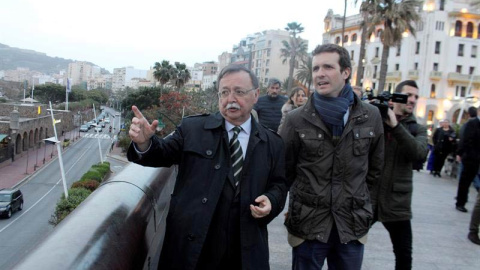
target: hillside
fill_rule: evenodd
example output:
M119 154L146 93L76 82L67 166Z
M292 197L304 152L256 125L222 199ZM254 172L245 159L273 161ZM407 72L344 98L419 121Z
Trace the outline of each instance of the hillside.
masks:
M65 70L68 68L68 64L76 60L53 57L48 56L44 53L38 52L31 50L10 47L4 44L0 44L0 70L13 70L19 67L25 68L29 68L30 70L37 71L41 72L45 74L52 74L57 73L61 70ZM102 68L102 73L109 73L104 71ZM89 64L96 65L91 63Z

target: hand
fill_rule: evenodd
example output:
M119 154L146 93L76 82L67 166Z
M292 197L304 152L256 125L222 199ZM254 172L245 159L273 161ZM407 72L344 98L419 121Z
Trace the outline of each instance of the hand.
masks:
M136 106L132 106L132 110L135 116L132 120L132 122L130 126L129 135L132 141L136 143L139 151L144 151L148 149L149 143L150 138L154 135L156 128L158 125L158 121L154 120L151 124L146 120L140 111Z
M385 123L392 128L396 127L398 123L396 116L392 109L389 108L388 111L388 118L383 120Z
M261 195L255 199L255 202L259 204L259 206L255 206L251 204L250 207L251 213L254 218L261 218L267 216L271 211L271 203L267 196L263 195Z

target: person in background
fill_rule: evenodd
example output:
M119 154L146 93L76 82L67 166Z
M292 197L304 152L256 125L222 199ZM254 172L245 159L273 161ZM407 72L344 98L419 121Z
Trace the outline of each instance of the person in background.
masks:
M361 269L366 236L373 221L376 202L376 185L379 180L383 166L384 152L384 144L383 127L380 113L377 108L360 100L353 92L349 82L352 68L348 51L334 43L317 46L312 53L313 58L312 62L315 91L306 104L300 108L292 111L286 115L284 125L280 131L286 147L286 169L287 181L290 187L288 215L285 222L288 232L288 242L292 246L293 260L292 269L322 269L326 258L329 269Z
M411 208L413 188L413 178L412 165L419 161L423 160L428 154L427 140L427 131L425 127L416 123L416 119L413 113L418 99L418 87L414 80L406 80L397 85L395 92L408 95L408 100L406 104L397 103L393 103L393 108L388 108L388 118L384 120L385 140L385 166L383 170L378 192L378 220L382 223L389 233L393 247L396 260L396 265L395 269L412 269L412 230L411 226L412 212Z
M279 132L282 127L285 117L286 114L294 109L299 107L305 104L308 99L308 98L304 89L300 87L297 87L293 88L291 93L288 98L287 102L283 105L281 110L282 114L282 118L279 125L278 132Z
M478 173L480 165L480 119L477 117L466 122L460 138L459 146L457 150L457 161L462 163L463 167L458 185L456 200L456 209L461 212L469 212L465 207L468 197L469 188L473 180Z
M257 113L259 123L265 126L273 131L277 131L282 117L281 109L284 104L288 98L280 94L281 82L277 79L273 78L269 80L267 88L267 94L264 96L258 98L258 102L254 105L254 109Z
M473 106L472 106L468 108L469 119L468 121L472 120L477 118L477 108L476 108ZM475 188L479 193L480 189L480 170L475 177L473 181L473 184ZM463 169L463 166L461 162L458 162L457 178L458 182L460 180L460 176ZM463 132L465 128L465 124L463 124L460 129L459 134L460 139L463 135Z
M248 69L241 65L229 65L220 72L218 79L219 112L184 118L173 134L161 139L154 135L158 120L153 121L151 125L136 107L132 107L135 116L132 121L129 133L132 143L127 154L129 160L144 166L157 167L168 167L178 164L178 173L167 216L165 237L160 257L159 269L269 269L269 255L267 226L284 208L287 192L285 169L284 145L280 136L258 124L251 116L252 109L259 96L259 88L256 76Z
M455 148L456 134L450 124L449 120L445 119L440 122L440 127L436 129L434 133L432 138L434 146L434 156L433 175L436 176L441 177L441 172L445 162L445 160L450 153L454 152Z

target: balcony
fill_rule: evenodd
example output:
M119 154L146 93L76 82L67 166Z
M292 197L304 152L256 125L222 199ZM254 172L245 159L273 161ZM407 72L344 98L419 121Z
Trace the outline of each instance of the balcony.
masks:
M447 79L449 86L453 86L454 84L459 83L468 84L472 78L472 75L465 74L461 74L456 72L451 72L449 73L448 74ZM475 88L479 88L480 86L480 75L473 75L473 78L472 82Z
M400 81L402 77L401 71L394 71L390 72L387 72L386 77L387 80L392 81L392 80L396 81Z
M431 71L429 76L430 80L436 81L441 80L442 76L442 72L440 71Z
M408 74L408 78L412 80L417 80L419 77L419 71L417 70L409 70Z

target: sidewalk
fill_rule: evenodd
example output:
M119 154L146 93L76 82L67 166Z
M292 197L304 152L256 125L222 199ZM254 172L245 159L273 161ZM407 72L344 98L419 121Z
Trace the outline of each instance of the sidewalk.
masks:
M9 159L0 165L0 189L5 188L12 188L20 185L34 175L34 173L49 163L55 160L58 156L56 145L42 143L38 149L35 147L28 150L24 152L22 156L15 156L15 159L12 163ZM59 137L59 141L63 142L63 138L70 139L70 146L83 137L84 133L80 133L76 130L67 132L64 135ZM124 162L128 162L125 156L121 153L121 149L115 146L111 152L107 156ZM61 151L69 150L67 147Z
M477 194L474 188L470 188L469 200L466 206L468 213L463 213L455 210L455 198L457 190L457 179L446 176L437 179L424 170L420 172L414 172L414 188L412 205L413 213L412 225L413 235L413 269L424 270L450 269L475 270L480 269L480 246L471 243L467 238L471 213ZM389 235L381 223L376 222L370 231L365 249L362 270L384 270L395 269L395 259ZM283 224L284 217L281 213L268 227L269 233L270 255L271 269L280 270L291 270L291 248L287 242L287 232Z

